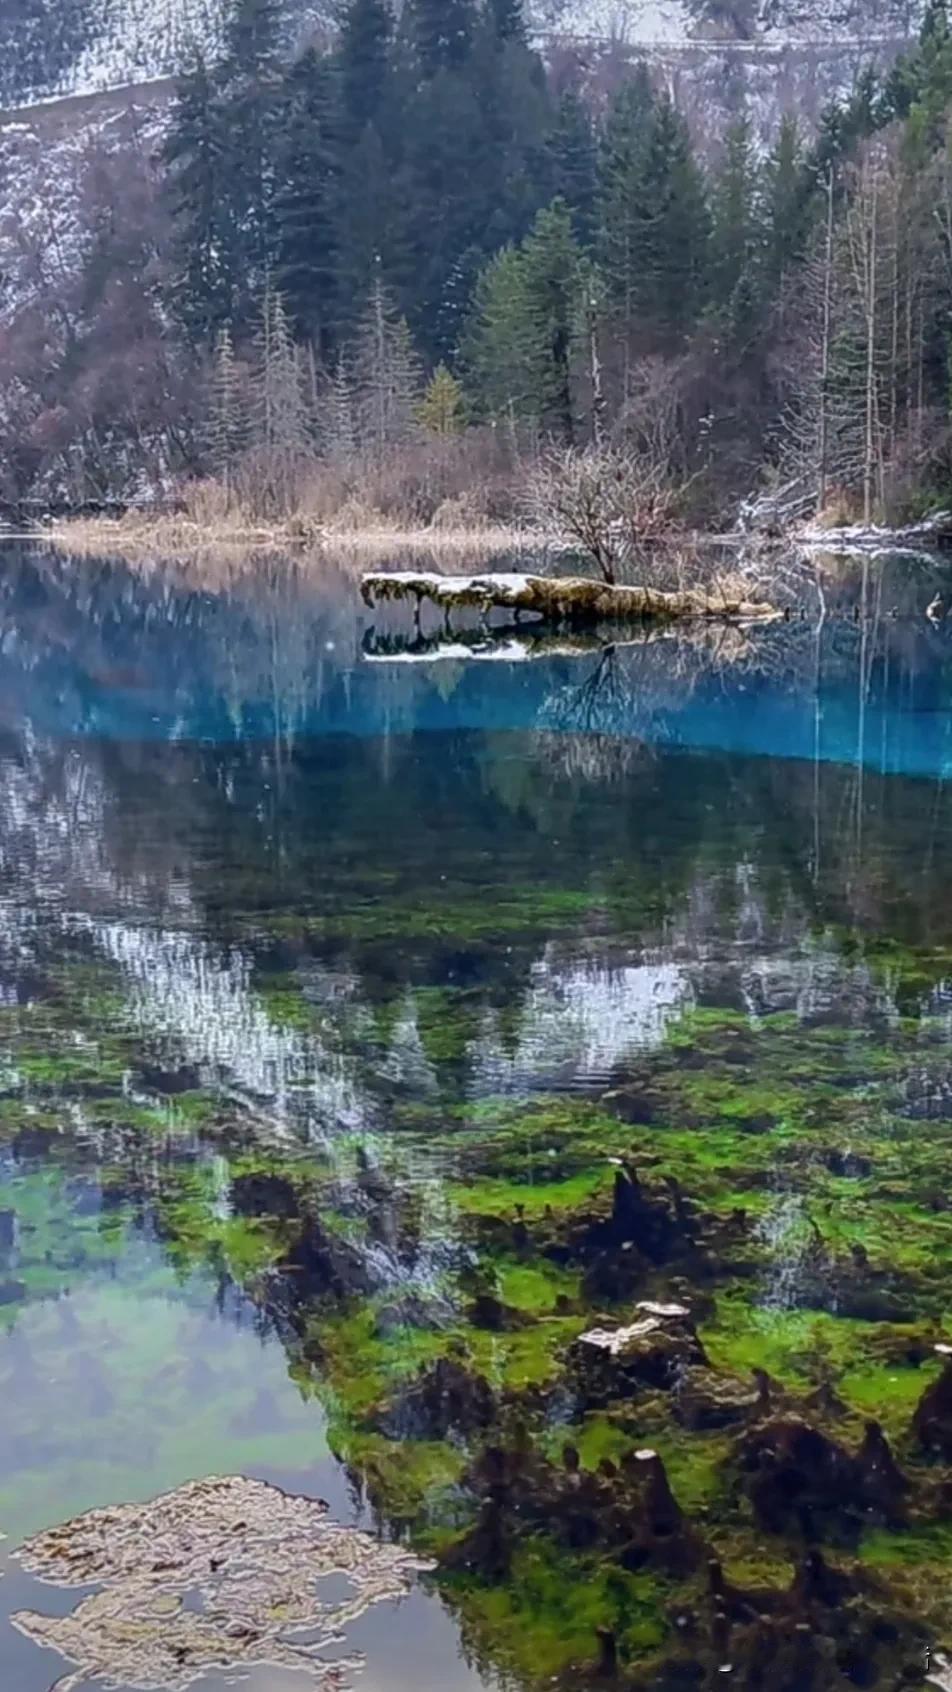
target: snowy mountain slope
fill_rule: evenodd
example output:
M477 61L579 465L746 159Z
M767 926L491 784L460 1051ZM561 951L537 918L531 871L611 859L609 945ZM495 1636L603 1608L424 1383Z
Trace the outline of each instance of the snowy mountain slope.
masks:
M61 96L83 95L152 81L179 71L196 45L211 58L220 50L228 0L52 0L0 0L0 99L10 107ZM327 19L330 0L288 0L289 24L296 38Z
M774 50L795 45L868 46L872 43L907 39L917 28L922 9L921 0L537 0L537 24L543 28L602 39L611 39L633 46L668 48L692 44L734 42Z
M213 57L220 44L226 0L54 0L2 0L0 7L0 100L9 107L60 95L86 94L163 77L179 69L196 43ZM620 44L661 53L708 51L716 54L729 44L746 54L776 53L789 48L825 47L834 53L855 54L896 47L914 32L924 0L526 0L531 24L541 37L559 36ZM289 0L291 27L299 37L315 25L327 24L333 12L332 0Z

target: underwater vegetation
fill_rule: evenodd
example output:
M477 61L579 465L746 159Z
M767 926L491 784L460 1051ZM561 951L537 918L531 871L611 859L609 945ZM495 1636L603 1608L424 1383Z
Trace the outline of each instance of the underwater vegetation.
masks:
M198 642L214 612L203 596L175 628L143 589L136 640L165 642L138 693L136 724L188 721L169 746L95 738L109 691L94 681L117 633L67 687L54 633L45 660L88 744L48 755L3 742L10 793L32 773L37 840L0 795L0 842L24 871L0 957L0 1523L31 1569L58 1586L95 1574L103 1590L18 1607L21 1635L58 1650L68 1678L182 1689L213 1662L233 1674L269 1661L326 1683L335 1606L311 1611L303 1567L322 1579L330 1520L353 1508L353 1553L388 1593L418 1577L456 1619L470 1665L508 1690L827 1692L924 1684L952 1645L952 1207L952 933L946 899L952 801L932 784L780 758L657 753L647 707L623 744L573 656L553 672L551 711L533 728L428 733L353 734L343 697L370 687L353 651L325 680L348 736L308 736L305 707L244 740L240 664L227 640L189 648L218 664L214 715L172 641ZM464 712L469 684L455 659L437 668L373 666L375 717L412 725L416 687ZM230 1556L216 1568L230 1518L244 1556L261 1567L236 1631ZM170 1568L142 1569L135 1547L160 1534ZM92 820L72 826L73 755ZM95 1530L107 1567L90 1563L86 1510L102 1506ZM208 1569L193 1570L177 1537L194 1530ZM273 1562L274 1538L288 1534L297 1575ZM188 1478L231 1474L219 1500ZM216 1357L215 1334L249 1343Z
M211 1279L284 1345L291 1377L326 1420L326 1440L381 1528L428 1568L475 1661L526 1686L600 1684L640 1690L723 1684L800 1689L916 1684L952 1630L946 1571L952 1546L952 1316L947 1289L952 1236L946 1177L952 1121L952 1038L941 1013L866 1019L700 1006L674 1013L660 1042L617 1061L611 1074L578 1091L468 1095L462 1086L484 1023L478 992L433 986L416 989L417 1028L437 1085L413 1101L394 1093L389 1128L309 1145L272 1133L241 1104L128 1027L122 1005L65 995L61 1026L52 1008L6 1015L0 1249L7 1326L28 1305L105 1274L146 1239L184 1285ZM164 1587L134 1597L140 1628L132 1656L109 1588L60 1619L20 1615L17 1625L91 1674L177 1689L215 1655L208 1622L180 1612L187 1663L162 1656L172 1604ZM293 970L261 988L268 1015L294 1035L322 1021ZM337 1039L376 1074L382 1048L347 1012ZM291 1662L278 1631L244 1638L236 1661ZM65 1557L76 1554L71 1529L32 1543Z

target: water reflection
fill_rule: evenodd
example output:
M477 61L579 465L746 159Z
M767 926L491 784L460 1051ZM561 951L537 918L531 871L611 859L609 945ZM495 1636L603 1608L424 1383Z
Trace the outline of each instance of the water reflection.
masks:
M909 1418L936 1374L952 1248L944 1206L952 1071L948 638L915 615L924 584L889 573L857 623L847 583L826 586L824 622L588 644L481 632L455 639L366 627L347 579L280 565L201 587L176 565L147 569L23 553L9 557L0 658L0 1342L0 1523L12 1538L101 1502L143 1498L211 1469L250 1474L329 1499L336 1515L436 1549L441 1598L418 1592L396 1616L366 1617L367 1685L461 1686L586 1673L606 1632L628 1665L690 1659L716 1674L706 1619L681 1650L670 1607L699 1614L697 1569L716 1553L755 1604L819 1635L834 1626L801 1569L804 1546L885 1566L901 1519L863 1467L863 1419L880 1415L917 1504L901 1521L932 1581L945 1556L946 1507ZM913 1612L898 1582L875 1601L850 1561L856 1594L839 1648L884 1686L900 1652L915 1654ZM586 1375L579 1352L593 1324L628 1324L639 1302L676 1326L620 1380ZM806 1473L792 1526L771 1492L757 1441L797 1416L816 1422L821 1478ZM677 1516L656 1475L627 1542L608 1502L636 1486L634 1451L660 1451ZM44 1692L55 1672L5 1630L0 1663L24 1692ZM0 1590L6 1610L37 1606L14 1569ZM851 1463L842 1498L828 1488Z

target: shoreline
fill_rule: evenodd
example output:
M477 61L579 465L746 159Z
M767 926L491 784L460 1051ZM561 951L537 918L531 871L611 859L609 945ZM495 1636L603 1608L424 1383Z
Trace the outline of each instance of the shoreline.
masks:
M553 548L552 538L515 525L489 523L457 528L389 525L337 530L332 526L293 519L283 523L252 525L202 524L183 516L149 517L128 515L117 518L59 518L42 530L2 538L42 541L64 552L126 554L222 551L263 552L278 549L306 555L329 554L336 556L383 557L395 551L410 555L484 558L488 555L537 554Z

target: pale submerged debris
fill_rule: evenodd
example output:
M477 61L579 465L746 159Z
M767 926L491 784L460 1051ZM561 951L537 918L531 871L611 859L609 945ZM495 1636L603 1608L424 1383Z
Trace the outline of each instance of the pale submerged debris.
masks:
M100 1509L29 1539L17 1553L25 1568L45 1581L67 1587L96 1584L104 1589L84 1598L66 1617L19 1611L12 1619L19 1630L37 1644L56 1650L76 1668L57 1684L57 1692L72 1692L91 1679L134 1687L144 1692L184 1692L213 1668L229 1672L261 1664L303 1671L317 1688L342 1689L361 1666L360 1656L330 1661L321 1656L369 1606L406 1597L418 1572L433 1566L402 1549L329 1520L325 1503L285 1493L261 1481L232 1477L194 1481L149 1503ZM321 1583L329 1576L344 1576L351 1592L333 1603L321 1597Z

